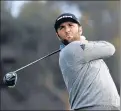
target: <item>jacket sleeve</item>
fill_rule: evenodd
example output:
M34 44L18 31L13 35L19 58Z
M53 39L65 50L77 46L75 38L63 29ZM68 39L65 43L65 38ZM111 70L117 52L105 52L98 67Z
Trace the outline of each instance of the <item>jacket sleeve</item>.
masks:
M91 42L90 40L90 42L84 45L83 54L84 58L86 62L93 60L99 59L103 59L111 56L115 53L115 49L114 45L113 45L110 43L105 41L101 41L95 42L97 41Z

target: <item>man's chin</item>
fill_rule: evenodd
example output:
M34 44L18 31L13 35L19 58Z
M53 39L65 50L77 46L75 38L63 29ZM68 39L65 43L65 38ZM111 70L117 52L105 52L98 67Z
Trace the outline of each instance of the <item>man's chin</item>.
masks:
M62 42L64 45L68 45L70 42L67 40L62 40Z

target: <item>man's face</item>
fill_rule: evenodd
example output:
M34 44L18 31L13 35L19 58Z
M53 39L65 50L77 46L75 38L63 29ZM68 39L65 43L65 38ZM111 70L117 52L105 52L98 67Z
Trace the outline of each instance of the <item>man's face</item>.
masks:
M57 35L62 41L65 40L69 42L70 44L70 42L80 40L80 36L82 33L82 27L75 23L71 22L65 22L63 23L62 23L58 29L56 35L57 33Z

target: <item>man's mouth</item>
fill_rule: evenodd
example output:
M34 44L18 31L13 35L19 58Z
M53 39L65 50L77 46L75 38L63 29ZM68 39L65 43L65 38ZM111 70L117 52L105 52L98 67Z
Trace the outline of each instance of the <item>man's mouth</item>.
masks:
M69 39L73 37L70 35L65 36Z

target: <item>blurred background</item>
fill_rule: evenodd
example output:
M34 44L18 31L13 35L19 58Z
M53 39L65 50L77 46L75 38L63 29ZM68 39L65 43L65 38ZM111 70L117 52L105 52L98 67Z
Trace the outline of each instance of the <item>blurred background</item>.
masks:
M60 43L55 33L54 27L54 23L57 16L64 12L70 12L76 15L79 19L82 25L83 29L83 34L87 39L92 41L99 40L105 40L110 42L115 45L116 49L116 53L110 58L105 60L108 66L117 88L120 94L120 51L121 46L120 41L120 30L119 26L120 22L119 23L120 17L120 1L0 1L1 9L1 41L0 45L1 49L1 58L0 63L1 61L0 77L1 79L7 73L15 70L39 58L44 56L49 53L59 48ZM48 110L66 110L70 108L68 101L68 95L64 81L59 68L58 57L59 54L56 54L18 72L18 79L16 87L12 89L1 88L1 102L0 102L2 110Z

